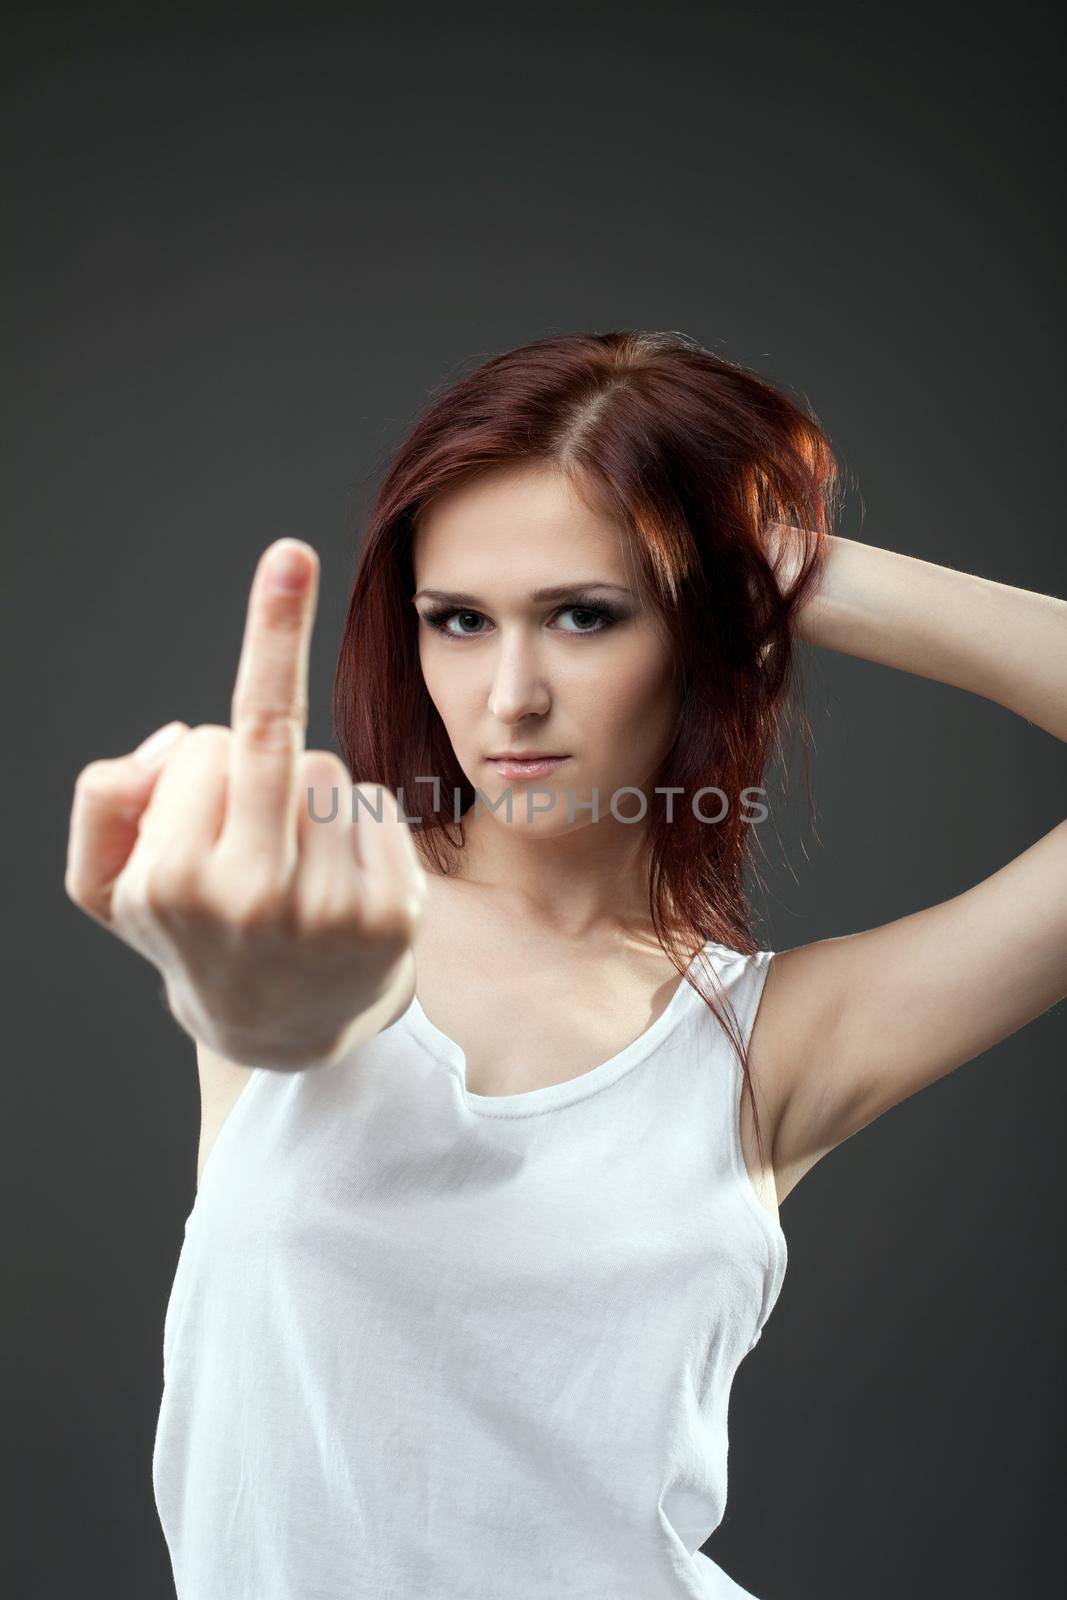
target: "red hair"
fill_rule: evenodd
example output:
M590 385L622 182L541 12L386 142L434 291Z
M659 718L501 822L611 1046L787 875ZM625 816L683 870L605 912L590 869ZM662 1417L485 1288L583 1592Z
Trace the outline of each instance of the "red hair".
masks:
M347 613L334 681L333 708L337 743L355 782L379 782L400 797L418 843L439 872L454 868L463 839L462 815L476 798L421 678L411 547L417 519L435 498L491 467L548 461L564 472L580 494L612 513L628 541L638 587L671 638L684 695L678 733L654 784L684 790L668 823L666 795L649 795L649 911L660 944L683 975L692 951L711 939L747 955L757 950L744 882L753 828L739 805L744 789L761 787L770 756L780 750L782 725L796 677L791 621L818 583L837 502L839 471L827 437L811 411L753 372L711 353L682 333L614 332L550 336L494 356L440 390L395 452L371 505ZM764 537L774 521L795 527L802 559L780 588ZM726 1031L738 1056L762 1146L745 1045L733 1009L698 990ZM715 785L729 797L726 815L714 826L699 820L685 801L697 790ZM439 776L442 795L459 797L435 812L433 786L413 783L416 776Z

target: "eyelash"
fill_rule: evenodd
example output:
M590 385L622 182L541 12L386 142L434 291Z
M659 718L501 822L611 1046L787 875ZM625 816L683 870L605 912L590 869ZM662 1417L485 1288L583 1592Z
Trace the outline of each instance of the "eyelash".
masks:
M587 636L603 633L623 619L623 614L602 603L576 594L571 601L559 608L555 615L574 610L589 612L600 619L600 626L577 630L572 636ZM422 614L423 620L447 639L458 640L480 637L480 633L455 634L449 631L446 624L452 617L460 615L482 617L481 613L469 607L450 607L444 604L426 609Z

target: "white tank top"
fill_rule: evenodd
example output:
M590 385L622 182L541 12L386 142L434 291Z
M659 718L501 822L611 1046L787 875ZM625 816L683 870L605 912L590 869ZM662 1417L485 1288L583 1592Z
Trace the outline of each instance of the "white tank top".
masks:
M642 1035L609 1060L574 1079L524 1093L487 1097L466 1091L463 1052L429 1020L416 998L396 1022L334 1067L291 1074L256 1067L211 1149L187 1224L163 1328L163 1390L153 1455L154 1493L180 1600L738 1600L748 1593L699 1549L723 1519L727 1482L727 1406L735 1370L760 1337L787 1270L785 1236L752 1187L739 1140L741 1069L721 1026L685 979L666 1009ZM744 957L710 941L704 948L748 1039L773 952Z

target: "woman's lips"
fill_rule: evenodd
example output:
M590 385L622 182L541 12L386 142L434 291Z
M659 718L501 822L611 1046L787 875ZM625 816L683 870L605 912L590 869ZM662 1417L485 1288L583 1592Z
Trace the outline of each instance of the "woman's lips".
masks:
M519 760L499 758L490 758L490 763L498 773L506 778L517 779L543 777L553 772L570 757L564 756L532 760Z

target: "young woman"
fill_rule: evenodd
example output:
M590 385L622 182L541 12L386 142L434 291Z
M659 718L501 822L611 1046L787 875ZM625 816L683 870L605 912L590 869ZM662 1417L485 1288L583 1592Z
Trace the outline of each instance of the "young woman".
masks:
M171 725L138 753L86 767L75 788L67 876L70 897L159 968L172 1012L197 1043L203 1110L198 1186L167 1311L153 1483L181 1600L549 1600L650 1600L746 1594L700 1550L724 1514L729 1387L773 1309L787 1265L778 1207L819 1159L881 1113L1012 1033L1067 994L1067 822L967 892L883 926L774 953L753 940L743 877L764 807L761 781L789 708L796 638L987 695L1061 739L1067 735L1067 603L832 535L837 466L817 421L768 383L678 335L613 334L550 338L492 359L437 397L395 456L377 496L359 559L334 687L339 756L305 751L307 658L319 580L315 552L297 540L274 544L256 569L229 727Z

